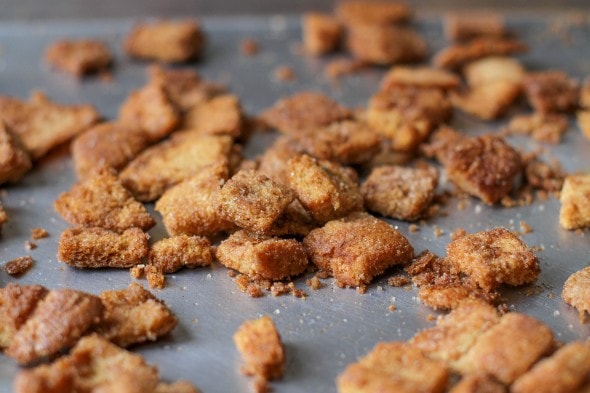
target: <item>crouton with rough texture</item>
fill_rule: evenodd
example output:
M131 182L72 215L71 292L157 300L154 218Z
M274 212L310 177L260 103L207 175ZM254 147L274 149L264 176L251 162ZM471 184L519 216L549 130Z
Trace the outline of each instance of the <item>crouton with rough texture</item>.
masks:
M274 141L272 145L267 148L258 159L258 171L275 181L284 185L289 185L289 174L290 172L288 164L289 160L305 152L302 147L295 140L287 136L280 136Z
M508 125L508 132L515 134L520 134L529 135L535 140L555 144L559 143L563 135L567 130L569 126L568 116L554 113L547 114L533 113L532 114L518 115L512 117Z
M505 27L503 19L501 15L488 12L454 12L446 15L444 19L444 32L447 39L451 41L464 41L482 37L492 37L501 38L506 36L508 32Z
M205 102L197 104L187 111L184 115L182 128L204 135L227 135L236 138L240 136L243 128L243 116L241 106L237 96L228 94L215 97Z
M578 174L566 176L560 195L560 200L561 206L559 220L560 224L563 228L571 230L581 228L590 227L590 174Z
M173 273L185 267L190 268L201 266L210 266L213 260L211 249L211 243L207 238L195 236L180 235L163 239L153 244L150 249L149 258L149 263L158 267L164 273Z
M578 126L581 131L583 136L587 139L590 140L590 111L588 110L581 110L576 112L576 117Z
M468 63L463 70L468 86L475 87L501 81L507 82L511 82L519 86L521 85L525 76L525 72L524 68L518 60L508 57L492 56L487 57Z
M113 57L109 49L105 43L99 40L83 39L78 40L61 40L53 43L46 49L45 56L46 62L51 66L61 71L69 73L77 77L81 77L85 75L107 71L110 67L113 61Z
M453 388L449 390L449 393L504 393L508 392L507 387L489 375L484 373L476 373L467 375L460 380Z
M2 228L2 227L8 220L8 216L3 206L0 201L0 233Z
M305 13L302 17L302 26L303 44L307 53L318 56L335 51L339 46L342 37L343 29L337 18L327 14L317 13Z
M504 115L509 108L519 96L521 89L519 85L509 81L497 81L474 87L462 92L455 92L450 94L450 99L453 106L464 112L484 120L494 120Z
M39 285L22 285L11 283L0 289L0 348L5 348L9 346L15 334L32 314L38 304L48 293L47 289Z
M287 206L282 214L277 219L268 230L264 233L269 236L283 236L294 235L305 236L313 229L317 227L317 225L310 214L296 198L292 203Z
M564 284L561 296L566 303L574 307L579 311L581 320L584 320L586 312L590 313L590 267L586 267L570 275Z
M580 88L578 82L572 79L563 71L541 71L527 74L524 79L523 83L525 92L529 103L536 111L543 114L559 112L569 112L577 108L579 100Z
M416 67L400 66L395 66L388 71L383 78L380 84L380 90L386 91L394 87L398 87L435 88L446 90L451 90L457 88L460 84L460 78L453 73L445 70L423 66Z
M14 277L18 277L22 275L28 271L32 267L34 262L32 256L21 256L23 257L18 257L11 260L7 262L4 266L4 271L8 274Z
M523 43L517 40L509 38L500 38L480 37L472 40L466 43L455 44L445 48L438 52L433 59L433 64L440 68L444 68L453 70L458 69L470 62L491 56L504 56L518 54L527 51L528 47Z
M411 9L404 2L398 1L368 0L370 1L347 0L338 2L335 11L336 15L345 25L360 24L375 24L379 25L388 24L395 24L400 22L404 22L410 19L412 15Z
M16 182L27 172L31 169L32 165L30 157L28 153L24 148L18 137L13 134L0 118L0 184L8 182Z

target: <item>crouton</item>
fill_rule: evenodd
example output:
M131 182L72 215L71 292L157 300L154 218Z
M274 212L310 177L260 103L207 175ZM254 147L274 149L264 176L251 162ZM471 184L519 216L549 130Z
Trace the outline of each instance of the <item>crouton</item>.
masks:
M444 22L444 32L447 39L453 41L464 41L482 37L492 37L501 38L506 36L508 32L505 27L503 17L500 15L488 12L455 12L445 15Z
M383 78L380 84L380 90L386 91L394 87L400 86L422 88L436 88L444 90L451 90L457 88L460 83L460 78L453 73L445 70L422 66L417 67L395 66L388 71Z
M243 125L242 112L239 100L235 95L228 94L215 97L205 102L197 104L187 111L184 116L182 128L194 132L206 135L227 135L236 138L240 136Z
M1 109L0 111L0 184L3 184L7 182L16 182L27 172L31 169L32 165L30 157L27 151L23 148L22 144L16 135L14 135L9 128L5 125L1 119Z
M427 158L434 158L439 162L444 165L446 164L454 146L463 139L465 135L448 126L441 126L432 134L428 142L421 145L420 150Z
M535 113L531 114L514 116L510 121L508 125L508 129L509 133L530 135L535 140L555 144L559 143L563 134L567 131L569 124L568 119L566 115L552 113L548 114Z
M507 82L511 82L517 85L521 85L525 75L525 71L522 65L515 59L508 57L493 56L480 59L466 64L463 70L467 84L471 87L475 87L501 81Z
M7 348L13 340L15 334L32 314L38 304L48 293L47 289L39 285L21 285L10 283L0 289L0 348Z
M590 174L574 174L566 177L561 191L560 198L561 208L559 218L560 225L564 228L570 230L581 228L590 227Z
M585 314L586 312L590 313L590 287L588 284L590 281L590 267L586 267L570 275L563 285L562 297L565 302L575 308L579 311L581 320L585 320Z
M458 69L468 63L485 57L494 56L503 56L517 54L527 51L528 47L523 43L515 39L507 38L502 38L480 37L472 40L466 43L452 45L439 51L433 59L433 63L436 67L454 70Z
M209 266L212 262L211 246L210 242L207 238L195 236L180 235L161 240L152 245L149 254L149 263L158 267L164 273L173 273L184 267L192 268L200 266Z
M113 61L113 57L109 49L105 43L99 40L83 39L77 40L61 40L53 43L46 49L45 56L46 62L52 67L77 77L81 77L85 75L107 71L110 67Z
M22 257L18 257L9 261L4 265L4 269L6 273L14 277L20 276L28 271L33 265L33 260L31 256L24 256Z
M508 391L505 385L504 385L489 375L484 373L475 373L464 376L448 393L505 393Z
M580 90L579 101L579 106L583 109L590 109L590 78L585 80Z
M398 2L374 0L366 1L346 0L338 3L335 10L336 15L345 25L362 24L375 24L379 25L386 24L393 24L406 21L410 19L412 15L411 9L403 2Z
M588 110L581 110L576 112L576 117L578 126L581 131L583 136L587 139L590 140L590 111Z
M163 289L165 286L166 278L162 270L158 266L149 264L144 268L145 274L149 287L155 289Z
M305 236L313 229L317 227L317 226L311 215L296 198L292 203L287 206L282 214L277 219L268 230L264 233L269 236L283 236L294 235Z
M288 161L292 158L304 153L303 147L298 144L295 140L287 136L280 136L262 154L259 158L258 172L267 176L278 183L285 185L289 185L289 171Z
M538 112L545 114L559 112L569 112L577 108L579 99L579 83L571 78L563 71L543 71L530 73L526 75L523 82L524 88L529 104Z
M319 13L307 13L302 16L302 26L303 44L306 51L311 54L317 56L332 52L338 48L342 35L342 27L337 19L331 15Z
M509 81L496 81L473 87L466 91L454 93L450 93L450 99L453 106L467 113L484 120L494 120L504 115L509 108L519 96L521 89L519 85Z

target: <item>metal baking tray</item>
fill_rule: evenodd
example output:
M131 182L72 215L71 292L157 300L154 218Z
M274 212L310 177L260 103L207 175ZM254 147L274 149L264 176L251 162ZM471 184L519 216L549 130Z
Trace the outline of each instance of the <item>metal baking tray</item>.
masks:
M305 276L296 280L296 286L310 295L304 300L288 296L253 299L240 292L221 265L183 271L168 277L167 288L155 293L166 301L181 321L171 335L155 343L135 347L150 363L157 364L164 380L189 379L206 392L249 392L250 380L238 372L241 361L232 341L233 332L245 320L268 314L275 320L286 346L287 362L284 379L273 383L277 392L336 392L334 379L347 365L366 353L379 341L407 340L419 330L435 324L429 316L438 314L418 302L416 290L388 287L385 277L375 281L363 296L352 289L339 289L330 279L327 286L317 292L305 287ZM6 22L0 25L0 94L24 98L37 88L57 101L67 103L92 102L106 118L115 118L118 107L129 92L145 84L147 64L128 59L121 50L122 39L135 21L129 20L67 21L45 22ZM203 61L191 66L209 80L226 83L230 90L238 94L247 112L255 114L283 96L307 89L320 90L348 106L364 106L386 69L374 68L334 82L323 77L323 68L330 58L317 59L299 55L292 49L300 40L299 19L295 16L207 18L202 20L210 41ZM390 220L411 241L417 252L428 249L443 256L453 228L462 227L471 232L502 226L518 230L519 220L525 220L535 231L522 237L529 246L538 246L542 272L533 292L530 287L503 290L509 309L532 315L551 326L557 338L565 342L590 336L590 323L581 324L576 311L559 299L562 286L568 275L590 264L590 234L562 230L558 223L559 201L552 199L512 209L489 207L472 198L466 209L460 210L454 200L445 209L449 214L431 219L416 232L409 232L407 223ZM0 245L2 261L29 254L35 259L34 268L17 280L0 271L0 286L14 281L23 284L37 283L52 288L75 288L97 294L104 290L125 288L131 280L128 270L76 270L57 261L56 252L59 235L68 225L53 211L53 200L75 182L72 162L65 147L46 158L18 184L5 187L0 197L11 219L3 229ZM579 79L590 73L589 41L590 28L585 18L530 14L506 17L509 27L531 47L531 51L520 58L529 69L561 68ZM95 37L107 41L117 57L112 82L95 78L79 81L48 69L42 62L44 48L51 42L64 37ZM513 144L527 150L544 147L548 158L557 158L568 172L590 170L590 141L584 139L573 121L562 143L556 146L540 145L524 138L510 138ZM427 40L433 53L445 45L440 15L430 15L417 19L415 25ZM470 134L499 129L503 122L484 123L457 113L453 124ZM10 359L0 355L0 392L9 392L17 367ZM256 134L245 153L252 158L274 139L273 133ZM38 249L27 251L24 246L32 227L42 227L50 232L50 237L37 241ZM238 45L245 36L259 41L261 52L255 57L242 56ZM273 70L280 65L289 65L295 70L296 80L284 83L273 81ZM160 223L150 233L154 241L166 236ZM439 227L445 232L439 237L435 236L434 227ZM397 309L391 313L387 307L393 303Z

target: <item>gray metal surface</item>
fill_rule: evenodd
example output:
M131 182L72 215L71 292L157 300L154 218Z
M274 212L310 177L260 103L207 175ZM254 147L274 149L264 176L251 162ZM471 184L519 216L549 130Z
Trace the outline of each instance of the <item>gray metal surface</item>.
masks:
M211 268L188 270L169 276L167 288L157 292L180 318L180 324L170 336L155 343L133 348L159 367L164 380L189 379L206 392L248 392L250 381L239 373L240 360L232 341L232 333L245 320L268 314L274 318L288 350L285 379L274 384L277 392L335 392L334 379L345 367L382 340L407 340L418 330L433 325L426 317L435 312L417 302L415 290L387 287L385 278L377 280L363 296L350 289L338 289L329 279L327 287L315 292L304 286L306 276L296 280L296 285L308 293L306 301L289 296L252 299L239 291L223 267L216 265ZM50 97L63 102L93 102L105 117L112 118L129 91L144 84L146 64L128 60L121 52L120 40L133 22L129 20L106 20L102 21L26 23L22 22L0 24L0 93L24 98L34 89L44 90ZM255 114L282 96L305 89L319 89L348 105L361 107L376 88L384 70L376 68L331 84L321 74L326 61L293 55L291 48L299 39L298 19L280 18L212 18L204 20L211 44L203 61L193 67L210 80L227 83L230 89L240 96L247 111ZM465 210L457 210L457 200L447 206L448 216L432 219L416 233L409 233L407 223L391 221L410 239L417 252L427 248L443 255L451 231L459 226L471 232L498 226L518 228L518 221L525 220L535 231L522 237L528 245L543 247L539 253L542 269L538 282L543 292L525 297L523 288L504 291L510 309L533 315L550 325L559 339L567 341L589 337L590 324L580 324L577 312L560 301L561 286L571 273L589 264L590 235L561 230L557 221L559 204L554 198L521 208L505 209L488 207L473 199ZM71 159L63 151L48 158L17 185L7 187L0 197L10 217L0 240L1 261L30 253L36 261L34 268L20 279L13 279L0 270L0 286L10 282L43 284L51 288L71 287L94 293L128 286L131 279L127 270L74 270L57 261L56 251L59 235L67 226L53 210L53 200L74 183ZM530 69L561 68L580 78L590 73L589 25L565 23L566 19L532 16L509 18L510 25L531 47L531 53L521 58ZM108 41L116 54L117 62L112 82L91 79L81 82L52 71L42 64L42 53L46 45L60 37L97 37ZM590 146L573 123L560 146L547 146L547 156L559 159L568 171L590 170ZM439 18L426 18L416 22L434 51L444 45ZM0 355L0 393L9 392L12 379L18 369L9 359ZM470 134L499 128L502 123L486 124L458 115L453 123ZM261 53L250 59L239 54L239 41L246 36L260 41ZM288 83L273 83L272 72L280 64L294 67L297 79ZM52 236L38 241L38 249L26 252L24 245L33 227L46 228ZM248 156L258 152L273 139L272 134L261 134L246 149ZM532 151L539 145L523 138L513 138L512 143ZM165 236L160 224L150 232L154 241ZM550 32L550 26L561 26L560 35ZM435 225L445 232L440 238L434 235ZM387 311L393 302L397 311Z

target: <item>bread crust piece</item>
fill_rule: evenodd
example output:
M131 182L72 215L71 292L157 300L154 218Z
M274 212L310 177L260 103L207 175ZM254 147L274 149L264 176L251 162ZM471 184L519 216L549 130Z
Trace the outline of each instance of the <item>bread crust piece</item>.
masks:
M336 379L336 383L339 393L444 393L448 378L448 373L445 367L438 362L428 359L416 348L408 344L400 342L383 342L377 344L371 351L357 362L349 365Z
M346 286L357 287L370 283L377 276L393 265L409 262L413 256L413 248L405 237L389 224L366 213L354 213L342 219L330 221L321 228L315 229L304 238L303 244L312 262L321 269L333 275L338 282Z
M436 88L444 90L451 90L457 88L460 84L460 78L452 72L435 68L423 66L414 67L402 66L394 66L387 72L381 81L380 86L380 90L385 91L390 90L391 88L400 86L422 88Z
M409 20L412 16L412 12L408 5L400 1L395 2L374 0L367 1L345 0L338 3L335 10L337 18L347 25L362 23L365 24L373 24L382 25L393 24Z
M155 221L149 214L143 205L134 199L130 192L125 189L115 175L114 171L103 170L80 183L77 183L67 192L61 194L54 203L55 210L67 221L74 226L91 227L99 227L120 233L130 228L135 227L146 231L155 225Z
M186 62L197 59L202 53L205 43L205 36L201 29L199 23L193 20L176 21L170 20L163 20L150 23L141 23L135 26L128 34L124 43L125 50L128 55L141 59L152 60L156 60L168 63L179 63Z
M85 39L77 40L61 40L53 43L46 49L45 56L45 61L50 65L55 68L73 75L77 77L81 77L88 74L107 71L110 67L113 61L113 57L109 49L105 43L99 40Z
M590 313L590 267L586 267L570 275L564 284L561 296L566 303L574 307L579 311L581 320L584 320L586 312Z
M129 229L120 234L102 228L93 227L87 228L68 229L63 232L59 240L58 253L59 260L71 266L79 268L127 268L139 264L148 254L148 240L149 236L140 229L136 228Z
M526 74L523 83L526 95L530 105L538 112L544 114L559 112L569 112L577 108L580 94L580 90L579 83L571 78L563 71L544 71Z
M32 165L30 157L20 141L9 129L4 123L1 118L1 109L0 112L0 184L8 182L16 182L27 172L31 169Z
M561 226L566 229L571 230L581 228L590 227L590 174L566 175L560 195L560 200L561 206L559 220Z
M343 29L337 18L327 14L313 12L311 13L305 13L302 17L302 26L303 44L306 52L317 56L332 52L338 48L342 35Z
M149 254L149 263L156 266L164 273L173 273L185 267L190 268L201 266L207 266L211 265L213 258L211 251L211 243L207 238L195 236L180 235L160 240L152 245Z
M509 38L501 38L481 37L472 40L464 44L455 44L443 49L437 53L433 59L433 63L436 67L454 70L461 68L464 65L475 60L490 56L503 56L521 53L527 51L528 47L520 41Z
M47 289L39 285L22 285L10 283L3 288L0 288L0 348L5 348L9 346L15 334L32 314L39 301L41 301L48 293Z
M95 296L81 292L67 289L49 291L46 297L38 303L32 314L14 335L6 351L6 355L12 358L22 365L30 364L49 356L55 355L61 350L74 345L91 326L99 322L104 312L104 308L99 298Z

